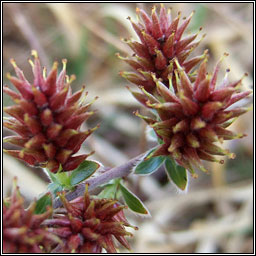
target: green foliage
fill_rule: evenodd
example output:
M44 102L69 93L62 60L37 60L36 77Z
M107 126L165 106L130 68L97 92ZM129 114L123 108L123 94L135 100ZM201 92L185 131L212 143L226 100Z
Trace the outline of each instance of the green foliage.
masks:
M87 179L92 175L96 172L95 171L101 166L99 164L93 161L87 161L87 160L83 162L78 168L73 171L72 172L69 179L70 181L70 185L73 186L78 184L83 181Z
M47 190L51 192L55 197L57 193L58 192L59 192L65 189L64 188L64 187L57 183L50 183L47 188Z
M176 163L173 159L169 158L166 158L165 163L165 168L167 175L179 189L185 190L185 189L187 185L187 172L185 168L181 166L176 164Z
M103 186L103 190L98 195L98 197L102 199L102 198L106 198L115 199L119 198L119 184L121 180L121 178L119 178L117 179L111 180L109 183Z
M115 198L116 191L117 189L117 185L115 184L107 184L107 186L106 184L104 188L100 193L99 195L98 193L98 197L101 199L105 198L109 198L111 199Z
M159 156L155 157L152 157L146 160L144 160L137 165L134 173L140 175L149 175L153 173L159 169L164 162L165 162L165 170L169 180L172 180L175 185L180 189L185 190L185 189L187 185L187 172L185 168L179 165L177 165L175 161L168 156ZM152 149L146 156L150 156L155 150L156 149Z
M125 202L131 211L136 212L134 213L145 215L149 215L149 212L139 198L135 195L133 193L120 183L119 186Z
M147 160L144 160L136 166L135 170L135 174L142 175L149 175L158 170L159 168L163 163L166 157L164 156L159 156L155 157L152 157ZM153 150L146 155L148 156L155 151Z
M93 161L86 160L78 166L74 171L70 172L58 172L55 174L48 172L50 178L51 178L52 182L48 186L48 190L52 192L55 197L56 193L65 189L70 190L72 189L78 184L89 178L89 177L95 173L95 172L100 166L99 164Z
M52 197L50 193L46 193L46 194L42 196L37 200L35 209L34 213L37 214L41 214L45 212L46 212L47 208L47 206L52 206Z

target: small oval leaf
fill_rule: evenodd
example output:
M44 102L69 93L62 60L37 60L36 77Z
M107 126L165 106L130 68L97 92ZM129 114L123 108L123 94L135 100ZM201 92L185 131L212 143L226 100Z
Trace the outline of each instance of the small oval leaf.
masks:
M56 176L54 175L57 175L53 173L46 168L44 168L44 170L48 176L49 179L54 183L58 183L58 180Z
M104 199L102 198L107 198L114 199L115 197L116 192L117 188L117 185L115 184L107 184L103 189L98 195L99 198Z
M99 164L93 161L91 161L85 160L78 168L73 171L70 177L70 185L73 186L85 180L91 176L100 166Z
M56 197L57 193L58 192L62 191L64 189L63 186L59 185L61 184L55 183L50 183L47 188L47 190L51 192L54 197Z
M158 170L159 168L163 163L166 158L165 156L158 156L154 157L149 158L151 159L145 160L141 162L136 166L135 171L134 173L140 175L149 175ZM154 150L150 151L146 156L147 156L153 153Z
M34 213L37 214L41 214L45 212L46 212L47 208L47 206L52 206L52 198L51 193L48 192L37 200L35 209Z
M122 194L125 201L125 202L129 208L129 209L138 214L149 215L150 215L149 212L139 198L130 191L125 187L121 184L119 184L119 188L120 188Z
M68 187L70 184L70 174L67 172L62 172L54 174L56 179L57 179L57 184L59 184L65 187Z
M167 158L165 161L165 170L169 179L173 181L177 187L183 190L185 190L185 189L187 185L187 172L185 168L181 166L176 164L176 162L172 159L171 158Z

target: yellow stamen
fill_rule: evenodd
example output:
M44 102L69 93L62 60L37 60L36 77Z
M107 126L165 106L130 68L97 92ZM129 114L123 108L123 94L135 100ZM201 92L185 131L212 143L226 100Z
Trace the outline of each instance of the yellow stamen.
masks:
M58 68L58 62L56 61L54 61L52 68L54 70Z
M78 104L81 105L82 105L86 98L88 94L88 92L85 92L81 99L79 100Z
M229 159L235 159L236 155L235 153L228 153L227 155Z
M10 62L15 69L17 66L17 65L14 59L12 58L11 57Z
M33 68L34 68L34 64L32 60L30 58L28 61L29 63L32 67Z
M45 74L47 74L47 70L46 67L43 67L43 77L45 80L47 75Z
M70 77L69 83L71 83L76 80L76 77L73 73Z
M63 69L64 70L66 70L67 60L68 59L62 59Z
M10 72L6 73L6 78L10 80L12 77L10 73L8 73Z
M156 11L156 7L155 4L152 8L152 16Z
M38 54L36 50L32 50L31 53L31 54L34 58L38 58Z

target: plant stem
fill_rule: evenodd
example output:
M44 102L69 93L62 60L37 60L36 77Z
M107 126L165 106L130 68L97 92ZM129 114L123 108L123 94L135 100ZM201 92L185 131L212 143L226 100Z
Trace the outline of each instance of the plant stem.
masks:
M74 191L71 192L66 195L67 200L72 200L78 197L83 195L85 190L85 185L88 184L89 186L89 191L91 191L100 185L104 184L115 178L120 178L128 176L132 171L134 166L140 161L145 154L146 153L143 153L130 160L124 164L113 168L96 177L91 178L89 179L84 183L79 184ZM63 205L59 198L56 198L53 205L54 208L57 208Z

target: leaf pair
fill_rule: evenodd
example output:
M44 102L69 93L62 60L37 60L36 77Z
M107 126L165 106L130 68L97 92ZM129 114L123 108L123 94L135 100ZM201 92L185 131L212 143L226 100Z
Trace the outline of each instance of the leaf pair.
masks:
M100 198L105 198L118 199L122 196L124 200L129 209L133 212L137 214L146 215L150 215L149 211L146 208L139 198L127 188L123 185L120 178L113 180L104 186L104 188L98 196Z
M102 199L105 198L113 199L117 199L117 201L120 197L121 196L119 188L119 184L121 180L121 178L119 178L111 180L108 184L102 186L104 187L102 191L96 196Z
M70 172L61 172L54 174L50 172L48 172L49 176L52 181L53 182L49 184L48 189L49 190L55 195L56 195L56 193L64 189L68 189L68 190L72 189L77 185L87 179L92 175L96 172L95 171L101 166L99 164L93 161L86 160L78 166L75 170L69 173Z
M144 160L137 165L135 169L135 174L142 175L149 175L155 172L156 171L165 163L165 170L168 177L179 189L184 190L186 189L187 183L187 172L185 168L177 164L176 163L170 156L155 156L157 157L152 157L146 160ZM146 156L148 156L153 153L155 149L149 152Z

